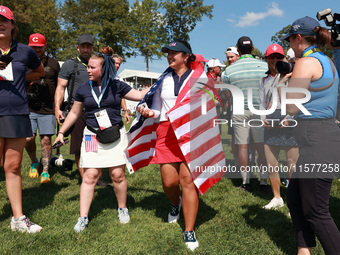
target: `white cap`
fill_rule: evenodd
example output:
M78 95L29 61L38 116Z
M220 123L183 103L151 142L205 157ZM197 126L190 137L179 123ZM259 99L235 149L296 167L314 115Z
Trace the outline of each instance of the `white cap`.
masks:
M295 53L293 49L292 48L288 48L290 49L288 50L286 55L288 60L295 57Z
M217 66L222 67L226 67L226 65L221 64L219 60L220 59L211 59L207 64L208 68L217 67Z
M239 55L239 53L236 47L231 47L227 48L227 50L225 52L226 54L230 52L231 53L235 53L233 54Z

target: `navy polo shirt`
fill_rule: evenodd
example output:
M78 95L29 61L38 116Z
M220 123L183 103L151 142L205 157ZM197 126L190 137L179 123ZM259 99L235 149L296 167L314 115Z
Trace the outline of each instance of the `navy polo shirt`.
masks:
M102 109L106 109L107 112L112 125L118 124L122 122L122 118L120 113L121 105L121 98L125 96L132 88L124 82L116 78L114 81L109 84L100 102L100 110L97 104L91 93L91 87L88 81L79 86L78 90L76 92L74 99L76 101L84 103L86 118L86 125L95 128L99 128L97 121L94 114ZM99 88L97 83L93 81L93 89L99 99L100 95ZM102 88L103 91L103 85Z
M26 89L26 83L25 78L27 69L36 69L41 65L41 61L31 47L15 41L12 41L11 48L9 54L13 58L12 62L13 76L13 81L1 80L0 78L0 116L11 115L24 115L29 114L29 110Z

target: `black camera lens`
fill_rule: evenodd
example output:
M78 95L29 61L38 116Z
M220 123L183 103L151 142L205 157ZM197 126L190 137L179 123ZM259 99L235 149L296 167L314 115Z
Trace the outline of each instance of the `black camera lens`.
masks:
M276 72L282 74L286 74L292 72L294 67L294 63L291 63L283 61L278 61L275 66L275 68Z

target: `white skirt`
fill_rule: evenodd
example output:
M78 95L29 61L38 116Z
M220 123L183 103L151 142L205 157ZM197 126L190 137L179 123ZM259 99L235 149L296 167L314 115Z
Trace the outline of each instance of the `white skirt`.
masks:
M80 167L83 168L105 168L117 166L126 164L124 153L124 151L127 147L128 143L128 138L127 140L125 125L120 130L120 139L112 143L107 144L103 144L98 142L98 151L85 151L85 135L96 135L85 127L83 135L82 146L81 144Z

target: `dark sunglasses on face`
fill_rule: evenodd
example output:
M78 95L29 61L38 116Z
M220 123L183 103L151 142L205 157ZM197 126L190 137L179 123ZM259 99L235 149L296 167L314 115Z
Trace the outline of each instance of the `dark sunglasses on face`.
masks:
M269 59L282 59L285 57L283 55L279 54L272 54L266 57Z

